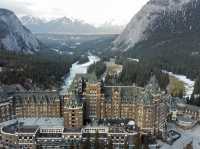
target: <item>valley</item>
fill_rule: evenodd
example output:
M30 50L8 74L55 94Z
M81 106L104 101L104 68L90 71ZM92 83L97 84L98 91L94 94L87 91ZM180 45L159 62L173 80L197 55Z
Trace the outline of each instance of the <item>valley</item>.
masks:
M49 34L36 34L36 37L50 49L50 50L55 51L62 54L63 53L74 55L79 54L87 54L88 51L100 55L101 52L107 49L107 51L109 47L114 39L116 38L117 34L102 34L98 35L92 34L81 34L83 35L76 34L72 35L68 34L53 34L47 33Z
M200 0L149 0L132 18L125 28L112 22L97 26L81 20L63 16L62 11L56 10L47 10L48 14L52 11L58 15L52 16L47 20L29 15L30 12L24 10L23 15L8 9L0 8L0 135L0 147L11 148L29 148L33 149L40 148L49 148L96 149L153 149L157 148L168 149L198 149L200 143L199 139L200 107L200 6ZM98 22L103 20L103 13L92 16ZM64 8L63 12L68 11Z

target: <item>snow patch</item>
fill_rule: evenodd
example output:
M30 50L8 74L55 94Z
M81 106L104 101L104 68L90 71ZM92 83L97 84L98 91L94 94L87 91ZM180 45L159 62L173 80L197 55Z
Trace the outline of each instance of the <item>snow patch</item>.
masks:
M191 97L192 94L194 90L195 81L190 80L192 79L187 78L187 76L183 75L175 74L171 72L165 71L165 70L162 72L169 74L169 75L174 77L183 82L185 87L185 97L184 95L185 98L190 97Z
M139 63L139 59L129 58L128 59L128 60L137 62L138 63Z
M65 85L64 85L62 90L61 93L61 94L65 94L67 91L69 87L73 81L77 73L78 74L86 74L87 72L88 67L93 64L101 60L100 59L100 58L96 56L90 55L87 57L89 58L89 62L82 64L78 64L78 62L74 63L70 69L70 71L69 75L65 80Z

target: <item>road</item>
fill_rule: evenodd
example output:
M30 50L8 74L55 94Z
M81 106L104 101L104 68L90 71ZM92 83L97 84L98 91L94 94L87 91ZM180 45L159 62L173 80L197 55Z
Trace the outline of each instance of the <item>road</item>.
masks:
M182 130L178 128L173 124L170 124L170 128L180 133L181 134L181 138L180 138L171 145L164 143L163 143L159 141L159 144L161 144L161 149L182 149L188 144L191 142L193 143L193 149L200 149L200 125L195 126L192 130Z

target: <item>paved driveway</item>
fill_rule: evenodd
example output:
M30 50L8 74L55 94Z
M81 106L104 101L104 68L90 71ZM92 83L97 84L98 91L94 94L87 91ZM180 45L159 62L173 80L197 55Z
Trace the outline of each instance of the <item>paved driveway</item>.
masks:
M169 129L175 130L176 131L180 133L181 134L181 138L180 138L173 143L173 145L166 144L161 143L161 149L182 149L188 144L191 142L193 142L193 148L196 149L200 149L200 125L195 126L192 130L185 130L185 131L178 128L177 128L175 124L169 124Z

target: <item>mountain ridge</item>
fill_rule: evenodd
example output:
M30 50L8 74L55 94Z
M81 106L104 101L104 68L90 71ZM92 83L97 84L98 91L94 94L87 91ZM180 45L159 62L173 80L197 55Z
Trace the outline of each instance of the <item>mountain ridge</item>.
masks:
M38 40L35 37L27 28L22 25L20 21L14 13L14 12L11 11L6 9L0 9L0 48L3 49L11 51L28 53L32 53L36 52L40 50L40 44Z
M130 22L126 27L125 29L113 43L114 45L114 50L120 50L125 51L134 46L139 42L148 38L147 29L152 28L153 26L154 21L160 16L162 12L166 12L177 11L182 9L184 5L188 4L190 2L194 0L151 0L145 5L144 5L142 9L132 18Z
M136 42L135 41L130 44L128 38L135 39L131 37L131 33L125 36L122 32L125 41L118 42L120 38L119 36L117 40L117 45L115 42L114 50L121 53L127 57L136 58L141 60L139 61L146 61L147 63L151 63L160 68L177 74L183 74L190 78L195 80L200 73L200 68L199 70L200 62L200 38L199 40L200 32L200 0L189 0L180 7L176 7L176 9L164 10L160 11L159 14L156 14L157 17L153 19L145 30L144 34L145 36ZM157 4L159 1L164 2L161 0L156 0ZM132 27L131 30L135 30Z
M110 24L106 23L101 25L97 27L91 24L85 22L81 20L68 18L64 16L65 17L62 17L50 20L44 20L36 17L30 16L24 16L20 18L23 24L33 32L38 33L55 33L74 34L116 34L116 33L119 34L123 30L123 26ZM27 21L32 19L34 21L35 19L35 22Z

